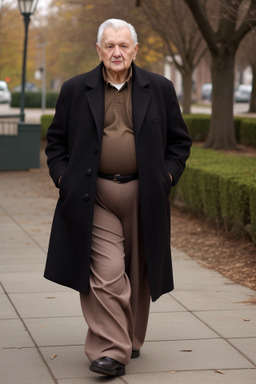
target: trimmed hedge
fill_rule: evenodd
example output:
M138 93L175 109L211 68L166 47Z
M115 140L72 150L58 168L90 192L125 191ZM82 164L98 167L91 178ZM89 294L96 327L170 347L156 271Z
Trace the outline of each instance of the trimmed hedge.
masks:
M256 245L256 158L249 158L236 155L224 154L217 151L192 146L191 155L188 161L184 174L176 187L172 189L171 199L175 201L181 200L189 210L213 219L218 225L222 225L228 230L232 229L241 232L249 233L249 234ZM52 121L54 115L43 115L41 118L41 126L42 138L45 138L48 128ZM255 119L250 119L236 118L237 128L240 124L243 128L239 132L250 132L251 128L250 121ZM206 124L206 116L203 114L202 127ZM196 117L189 120L192 124L196 121L198 121ZM205 128L201 128L202 136ZM208 115L208 122L210 118Z
M215 220L218 224L223 226L228 230L234 230L248 233L256 245L256 158L250 158L232 155L228 155L211 150L192 146L191 155L187 163L187 167L178 185L174 190L174 202L177 198L182 201L188 209L192 211Z
M193 141L199 142L203 142L206 141L209 129L210 123L210 115L202 114L183 114L183 116L185 123L186 123Z
M248 118L246 118L241 120L240 135L240 142L244 144L251 145L256 147L256 119Z
M42 93L40 92L26 92L25 95L25 108L41 108L41 103ZM46 95L46 108L55 108L59 92L47 92ZM11 98L11 107L20 107L21 92L13 92Z
M209 129L211 116L204 114L184 114L183 117L187 125L193 141L196 142L204 142L206 141ZM234 116L235 134L237 142L243 144L256 146L256 118L247 118L236 116L235 118Z
M46 137L47 131L53 119L53 115L42 115L41 118L41 135L42 139L45 139Z
M184 114L183 117L187 125L193 141L196 142L205 142L208 134L210 124L210 120L211 116L204 114ZM235 133L237 142L242 144L256 146L256 119L252 118L245 118L236 116L234 119L235 129ZM44 121L42 129L43 137L45 137L47 129L48 129L47 124L50 125L53 115L44 115L40 121ZM54 109L56 104L55 95L51 102L55 103L53 107ZM35 94L34 92L30 94ZM46 116L45 120L44 116Z

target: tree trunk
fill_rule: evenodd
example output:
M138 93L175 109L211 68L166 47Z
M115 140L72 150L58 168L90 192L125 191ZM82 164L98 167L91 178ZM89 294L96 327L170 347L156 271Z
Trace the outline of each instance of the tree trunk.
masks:
M251 113L255 113L256 111L256 64L252 66L252 73L253 77L252 82L252 91L250 100L249 111Z
M224 58L220 52L216 54L212 53L212 81L213 85L212 98L212 113L209 133L205 145L206 148L219 149L237 149L235 135L233 113L233 103L234 81L234 73L235 51L229 50L228 55L226 50Z
M184 114L190 114L191 110L192 91L192 72L187 72L182 74L183 82L183 106L182 110Z

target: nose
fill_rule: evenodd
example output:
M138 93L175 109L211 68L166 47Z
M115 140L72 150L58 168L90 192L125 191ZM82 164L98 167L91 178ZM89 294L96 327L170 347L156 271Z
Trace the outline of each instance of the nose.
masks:
M120 56L121 55L120 50L120 48L117 44L114 48L114 53L113 51L114 56Z

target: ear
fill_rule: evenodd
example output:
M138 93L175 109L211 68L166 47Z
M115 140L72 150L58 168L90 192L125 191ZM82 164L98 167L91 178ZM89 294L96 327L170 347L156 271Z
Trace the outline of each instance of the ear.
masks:
M100 61L102 61L101 55L101 51L100 47L96 42L96 48L98 55Z
M135 61L138 51L139 47L139 45L138 42L134 48L134 52L133 61Z

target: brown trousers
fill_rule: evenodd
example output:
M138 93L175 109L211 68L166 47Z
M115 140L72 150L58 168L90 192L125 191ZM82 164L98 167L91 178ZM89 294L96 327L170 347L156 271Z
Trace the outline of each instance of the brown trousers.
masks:
M138 179L124 184L120 184L101 178L97 178L96 199L93 224L91 256L90 292L86 295L80 294L83 315L89 327L85 343L85 352L91 361L107 356L112 358L124 364L128 364L132 349L139 350L144 342L148 320L150 297L146 267L145 256L142 239L142 229L139 212L139 194Z

